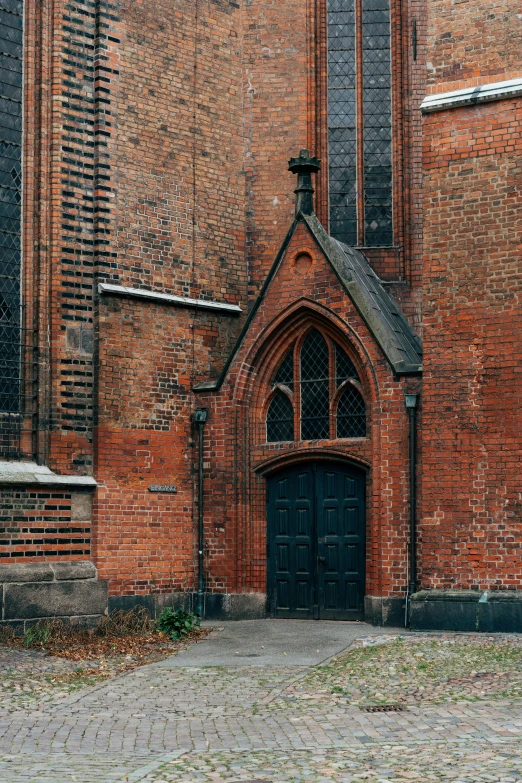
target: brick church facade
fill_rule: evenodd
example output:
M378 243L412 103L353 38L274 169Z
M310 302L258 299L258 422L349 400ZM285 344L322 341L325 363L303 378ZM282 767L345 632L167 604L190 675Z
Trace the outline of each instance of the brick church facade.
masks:
M213 617L308 617L459 630L522 630L522 489L520 485L522 345L522 89L520 8L508 0L197 0L0 0L0 620L21 628L46 615L95 624L109 608L184 604Z

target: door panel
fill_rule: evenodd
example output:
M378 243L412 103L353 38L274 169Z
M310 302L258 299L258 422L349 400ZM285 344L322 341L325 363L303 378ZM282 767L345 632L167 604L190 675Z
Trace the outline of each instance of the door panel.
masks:
M313 466L307 465L298 469L294 468L279 474L268 482L267 488L268 512L268 590L272 615L293 618L312 616L315 582L314 497L315 488Z
M324 464L318 463L316 471L316 496L318 551L318 572L319 616L324 619L362 619L363 611L365 564L364 474L340 463Z
M319 462L288 469L268 479L267 486L268 533L268 589L272 615L284 617L312 617L328 619L363 619L365 568L365 476L363 472L341 463L323 463Z

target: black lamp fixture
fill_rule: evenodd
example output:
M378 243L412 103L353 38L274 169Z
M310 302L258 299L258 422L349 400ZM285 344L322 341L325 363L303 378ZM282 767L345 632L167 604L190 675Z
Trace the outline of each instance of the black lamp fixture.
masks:
M416 409L418 406L419 393L413 393L405 392L405 403L407 409Z
M208 408L196 408L194 415L194 422L197 424L205 424L207 420L208 416Z

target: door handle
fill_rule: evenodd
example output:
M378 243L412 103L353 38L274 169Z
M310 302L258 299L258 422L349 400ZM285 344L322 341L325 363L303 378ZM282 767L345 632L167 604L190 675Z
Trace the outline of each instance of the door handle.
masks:
M326 557L319 556L318 559L319 564L324 565L326 564Z

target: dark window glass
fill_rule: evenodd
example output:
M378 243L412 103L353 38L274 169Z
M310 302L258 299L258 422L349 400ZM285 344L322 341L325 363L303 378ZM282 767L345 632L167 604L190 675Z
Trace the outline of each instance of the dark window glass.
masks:
M301 376L301 436L303 440L311 440L329 438L329 356L327 343L323 337L317 330L313 330L307 337L302 345L300 366Z
M274 384L283 384L287 386L291 389L293 389L293 347L287 354L283 360L278 370L274 379Z
M342 349L337 344L335 347L336 369L336 384L338 388L345 380L351 378L358 380L358 373L352 361Z
M357 388L350 383L341 394L338 402L337 411L337 438L365 437L366 433L366 408L364 400Z
M21 197L22 175L21 163L22 141L22 71L23 37L23 4L21 0L0 0L0 411L14 413L20 410L21 292L20 282L21 270Z
M356 139L356 61L355 38L356 33L354 0L327 0L328 26L328 141L329 163L330 217L330 233L339 240L351 245L357 245Z
M391 126L391 49L390 26L390 0L362 0L363 68L364 141L364 190L365 246L384 246L393 244L392 223L392 149Z
M291 401L283 392L277 391L271 401L268 410L266 422L267 430L267 442L294 441L294 422L293 407Z
M328 130L330 234L348 245L358 245L357 200L357 155L362 155L363 180L361 196L364 200L364 246L389 246L393 243L392 224L392 165L390 0L362 0L362 17L358 19L353 0L327 0L328 70ZM363 116L359 119L363 137L357 145L357 110L356 39L359 35L362 48L362 92Z

